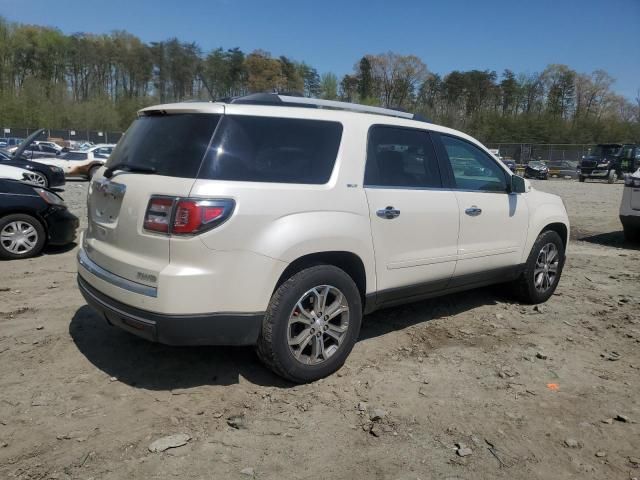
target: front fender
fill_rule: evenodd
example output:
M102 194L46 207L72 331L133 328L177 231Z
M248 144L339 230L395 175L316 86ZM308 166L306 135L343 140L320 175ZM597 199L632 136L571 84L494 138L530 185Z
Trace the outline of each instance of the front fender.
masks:
M538 205L534 208L530 208L529 232L523 253L522 264L526 261L537 238L540 234L548 225L556 223L563 224L567 230L567 245L570 231L570 226L568 217L564 206L561 201L558 203L551 202Z

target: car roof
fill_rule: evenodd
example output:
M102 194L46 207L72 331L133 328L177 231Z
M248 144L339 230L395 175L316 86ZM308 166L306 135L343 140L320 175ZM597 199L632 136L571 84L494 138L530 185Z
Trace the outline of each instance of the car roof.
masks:
M169 114L192 113L264 116L284 118L314 119L318 120L335 121L342 123L359 123L364 126L379 125L395 126L420 129L426 129L441 133L454 135L465 139L477 145L488 151L482 144L472 137L460 131L425 121L379 114L326 108L306 108L298 106L263 105L235 103L209 102L182 102L180 103L162 104L141 109L138 113L139 116L150 116L158 113Z

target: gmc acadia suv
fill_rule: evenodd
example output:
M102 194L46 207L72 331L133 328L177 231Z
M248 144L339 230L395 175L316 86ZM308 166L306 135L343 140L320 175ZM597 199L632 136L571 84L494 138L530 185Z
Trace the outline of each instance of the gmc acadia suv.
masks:
M309 382L331 374L342 365L357 340L363 315L381 308L495 283L509 283L521 301L532 303L545 302L556 289L564 264L570 224L561 198L532 189L527 181L514 175L479 142L460 132L423 121L409 113L366 106L272 94L257 94L220 103L182 103L143 108L106 163L91 180L88 197L88 224L78 255L78 284L86 300L111 324L152 341L175 345L256 345L260 358L279 375L296 382Z

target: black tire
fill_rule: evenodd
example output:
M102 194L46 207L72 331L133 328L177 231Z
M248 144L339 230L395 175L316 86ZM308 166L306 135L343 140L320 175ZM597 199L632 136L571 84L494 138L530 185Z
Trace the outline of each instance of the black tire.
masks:
M579 182L584 183L585 181L585 177L581 175L578 178Z
M513 284L513 290L516 297L520 302L531 304L538 304L547 301L554 293L560 280L565 261L565 250L563 241L557 232L553 231L544 231L539 235L534 244L525 265L524 270L520 276ZM559 258L557 269L557 273L551 285L545 291L541 291L536 288L534 278L534 273L538 257L543 247L550 243L556 246Z
M323 378L333 373L341 367L358 339L362 318L362 305L360 293L352 278L341 269L330 265L317 265L305 269L293 275L274 292L264 318L261 333L257 346L258 357L275 373L291 381L298 383L307 383ZM340 345L331 356L316 365L307 365L296 359L289 346L289 319L299 300L312 288L326 285L330 285L337 288L343 294L349 308L348 326Z
M627 225L628 226L623 226L624 236L625 240L629 242L636 242L640 243L640 228Z
M15 222L25 223L31 225L35 231L36 238L34 246L28 250L23 252L14 252L9 250L4 240L0 237L0 258L5 259L16 259L29 258L39 254L42 250L46 241L46 232L44 227L39 220L29 215L23 214L13 214L0 218L0 236L7 226Z
M100 165L95 165L91 167L88 172L88 180L91 180L99 169L100 169Z
M610 184L614 184L617 180L618 179L617 174L615 171L610 171L610 172L607 178L607 182Z

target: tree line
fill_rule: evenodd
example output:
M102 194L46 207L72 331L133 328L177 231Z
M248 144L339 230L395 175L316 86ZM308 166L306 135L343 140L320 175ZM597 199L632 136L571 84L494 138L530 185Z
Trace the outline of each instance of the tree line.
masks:
M139 109L152 104L197 99L225 98L266 91L295 92L310 97L342 100L407 110L422 114L437 123L463 130L487 142L589 143L603 141L640 141L640 97L633 102L613 92L614 79L602 69L582 74L565 65L549 65L542 72L518 74L508 69L500 74L489 70L455 71L442 75L429 71L424 61L415 56L390 53L366 55L356 62L351 72L339 78L332 72L321 73L312 65L283 56L275 57L261 49L246 53L237 48L203 51L197 44L176 39L146 43L124 30L101 35L83 33L67 35L54 28L12 23L0 16L0 126L124 130Z

